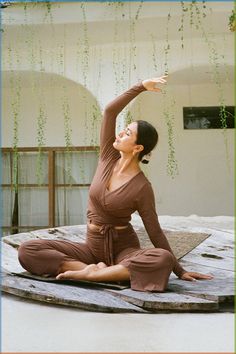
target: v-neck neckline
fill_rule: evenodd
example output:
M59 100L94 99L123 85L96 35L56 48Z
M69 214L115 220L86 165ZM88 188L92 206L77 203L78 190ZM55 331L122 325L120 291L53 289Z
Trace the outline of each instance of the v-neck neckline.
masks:
M115 167L116 163L118 160L114 163L114 165L111 170L111 174L109 174L109 176L108 180L106 184L105 191L105 193L109 194L117 191L121 188L128 184L130 182L137 176L141 173L143 173L142 169L141 171L140 171L132 177L126 182L122 184L122 185L115 189L111 191L109 191L107 187L113 172Z

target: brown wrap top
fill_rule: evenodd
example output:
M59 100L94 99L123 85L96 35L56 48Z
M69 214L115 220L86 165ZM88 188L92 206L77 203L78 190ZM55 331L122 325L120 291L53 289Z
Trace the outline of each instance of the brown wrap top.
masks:
M117 161L120 157L120 153L112 146L115 139L116 117L128 103L145 89L141 82L134 86L111 102L105 109L101 130L100 139L100 155L97 169L90 188L87 214L88 222L101 226L101 232L104 236L104 246L108 265L114 264L113 253L113 240L120 236L114 226L124 226L130 223L132 213L138 211L144 224L145 228L154 247L165 249L173 253L167 240L160 226L155 206L155 200L153 190L151 184L142 171L118 188L112 191L108 191L107 186L111 176L114 167ZM180 276L185 272L175 257L175 266L173 270L176 275Z

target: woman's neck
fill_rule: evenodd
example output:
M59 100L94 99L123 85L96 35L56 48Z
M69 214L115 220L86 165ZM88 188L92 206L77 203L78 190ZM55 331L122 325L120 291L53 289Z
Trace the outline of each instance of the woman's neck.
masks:
M114 170L118 174L131 174L135 172L141 171L137 157L135 157L132 155L127 155L121 154L121 158L118 160Z

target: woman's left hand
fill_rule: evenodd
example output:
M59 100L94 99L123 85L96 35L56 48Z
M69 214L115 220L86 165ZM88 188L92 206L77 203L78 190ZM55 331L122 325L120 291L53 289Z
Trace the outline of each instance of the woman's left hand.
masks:
M142 81L143 86L149 91L158 92L163 91L158 87L160 84L164 84L168 81L166 80L168 75L162 75L164 76L148 79Z
M195 272L185 272L180 278L180 279L188 281L196 281L197 279L201 279L210 280L215 277L211 275L208 275Z

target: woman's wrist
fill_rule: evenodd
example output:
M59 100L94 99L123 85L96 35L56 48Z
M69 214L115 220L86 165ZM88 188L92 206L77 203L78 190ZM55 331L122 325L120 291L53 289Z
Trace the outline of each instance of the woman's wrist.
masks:
M181 279L184 274L188 272L187 271L183 269L183 271L181 271L181 273L177 276Z

